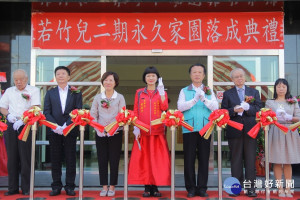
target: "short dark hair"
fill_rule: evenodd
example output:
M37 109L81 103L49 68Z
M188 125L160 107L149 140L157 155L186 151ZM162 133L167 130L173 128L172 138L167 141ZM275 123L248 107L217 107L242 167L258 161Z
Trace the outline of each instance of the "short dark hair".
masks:
M102 86L104 81L108 76L112 75L114 79L115 83L115 87L113 88L116 88L119 84L119 75L118 77L117 73L110 71L105 72L102 76L101 79Z
M287 86L287 91L285 95L285 99L291 98L292 97L290 93L288 81L286 79L280 78L276 80L274 87L274 96L273 94L274 99L277 99L278 95L277 96L276 86L281 83Z
M198 66L202 67L204 71L204 75L206 75L206 68L203 64L197 63L192 65L191 65L189 69L189 75L191 73L191 69L196 66Z
M156 74L157 75L157 79L159 78L160 78L160 75L157 69L155 68L157 67L151 66L150 66L146 68L143 74L143 79L142 77L143 82L147 84L145 78L147 74L152 73ZM156 84L158 81L158 79L157 81Z
M55 68L54 75L55 73L55 76L57 71L62 69L66 71L67 71L67 72L70 77L70 71L67 67L63 66L59 66Z

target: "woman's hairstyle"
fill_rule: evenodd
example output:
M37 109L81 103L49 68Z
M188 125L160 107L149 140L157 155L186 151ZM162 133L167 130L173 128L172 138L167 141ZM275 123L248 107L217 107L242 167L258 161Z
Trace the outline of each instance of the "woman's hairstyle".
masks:
M115 83L115 87L113 88L116 88L119 84L119 75L118 77L117 73L110 71L105 72L102 76L101 79L102 86L104 81L108 76L112 75L114 79Z
M143 79L142 79L144 83L146 83L147 85L145 78L147 74L152 73L156 74L157 75L157 79L161 77L160 76L158 70L155 68L157 67L151 66L150 66L146 68L143 74ZM158 79L157 82L155 83L158 83Z
M198 66L202 67L203 69L204 75L206 75L206 68L203 64L198 63L191 65L189 68L189 74L190 74L193 67Z
M277 96L276 86L281 83L287 86L287 91L285 95L285 99L291 98L292 97L290 93L288 81L286 79L280 78L276 80L274 87L274 96L273 94L274 99L277 99L278 95Z

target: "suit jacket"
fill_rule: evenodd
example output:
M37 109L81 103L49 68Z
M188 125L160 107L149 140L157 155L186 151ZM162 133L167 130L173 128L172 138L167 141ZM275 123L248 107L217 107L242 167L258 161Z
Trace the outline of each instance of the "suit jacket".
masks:
M244 127L242 131L240 131L230 126L227 126L226 131L226 136L228 139L233 138L241 137L243 133L244 134L247 134L250 129L256 124L255 117L256 119L256 112L258 112L262 106L259 93L258 90L245 86L245 96L252 96L255 98L255 102L249 103L250 107L248 111L244 111L242 116L241 116L234 112L234 108L236 105L240 105L240 100L235 86L231 89L224 92L221 107L222 109L226 109L229 111L230 119L236 122L243 123Z
M59 94L58 87L56 87L51 89L46 93L44 101L44 114L47 120L51 122L56 123L61 126L65 123L67 124L65 125L69 125L72 123L70 115L69 115L72 110L77 109L82 109L82 94L81 92L77 93L72 93L70 89L68 91L66 102L65 110L63 113ZM71 133L75 131L76 129L73 131Z

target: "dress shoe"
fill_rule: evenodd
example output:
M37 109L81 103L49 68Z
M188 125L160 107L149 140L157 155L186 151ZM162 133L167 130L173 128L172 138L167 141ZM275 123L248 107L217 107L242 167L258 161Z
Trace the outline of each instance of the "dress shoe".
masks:
M150 192L144 191L143 195L141 196L146 197L150 197L150 195L151 197Z
M75 196L76 194L74 190L70 189L67 189L65 190L67 195L70 196Z
M28 196L29 194L29 192L26 192L22 191L22 194Z
M157 197L161 197L163 195L158 191L157 191L153 192L154 193L150 196Z
M57 189L53 189L49 194L49 196L57 196L57 195L61 194L61 190Z
M199 191L199 196L202 197L208 197L208 193L207 195L206 191Z
M9 191L4 193L4 196L8 196L16 194L19 194L19 191L15 190L17 191Z
M190 197L195 197L195 191L193 190L189 190L191 191L188 191L187 197L192 198Z
M254 190L249 190L247 194L248 197L257 197L257 195Z

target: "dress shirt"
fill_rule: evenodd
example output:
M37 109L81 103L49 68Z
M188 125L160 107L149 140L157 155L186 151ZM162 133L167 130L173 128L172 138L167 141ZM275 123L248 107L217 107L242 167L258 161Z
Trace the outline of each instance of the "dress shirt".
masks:
M66 104L67 97L69 86L67 85L66 87L62 89L62 88L58 86L59 93L61 105L62 107L62 113L64 113Z
M183 89L181 89L179 96L179 98L177 104L178 110L182 111L181 112L191 109L197 102L194 101L194 99L192 99L188 101L186 101L185 96ZM212 111L218 109L218 103L214 93L212 89L211 92L211 100L208 100L206 97L205 99L203 103L204 103L206 107ZM202 91L204 87L203 83L200 87L200 88ZM192 84L193 89L196 90L197 87Z
M22 91L18 90L16 86L11 87L6 90L2 97L0 101L0 107L7 109L10 114L12 114L18 118L18 119L21 118L24 112L34 105L39 106L41 105L40 91L39 88L33 86L27 85ZM30 96L29 100L27 100L21 96L23 95L21 94L26 94Z
M246 98L245 97L245 86L244 84L242 88L240 88L236 86L235 87L237 91L238 95L239 93L239 89L242 89L242 94L244 98L242 99ZM244 100L243 100L243 101L244 101Z

